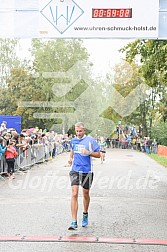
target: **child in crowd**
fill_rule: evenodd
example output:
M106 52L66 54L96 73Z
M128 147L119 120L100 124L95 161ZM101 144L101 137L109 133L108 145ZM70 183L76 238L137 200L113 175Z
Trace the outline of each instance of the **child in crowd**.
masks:
M4 139L1 137L0 138L0 173L3 173L3 166L1 162L1 161L3 154L6 150L6 148L3 144ZM4 179L3 178L0 174L0 179Z
M3 142L4 140L1 136L0 139L0 161L1 159L3 154L6 150L6 148L7 147L3 146Z
M15 144L15 141L10 141L9 146L8 144L7 148L5 152L6 160L8 166L7 175L8 177L12 176L10 177L15 178L14 175L15 169L14 171L15 159L18 154L15 147L14 148Z

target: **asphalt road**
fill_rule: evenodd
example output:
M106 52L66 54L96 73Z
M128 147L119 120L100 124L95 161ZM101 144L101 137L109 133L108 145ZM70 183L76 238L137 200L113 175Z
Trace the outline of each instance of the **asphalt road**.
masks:
M71 242L63 241L56 242L45 240L44 237L90 237L105 238L150 239L156 243L156 240L167 240L167 177L167 169L158 164L145 154L130 150L107 149L106 158L105 162L101 164L99 159L94 159L94 179L93 186L91 190L91 200L89 212L89 225L86 229L81 227L82 209L82 189L79 194L78 230L69 232L68 227L71 221L70 208L70 197L71 191L68 174L70 169L67 165L67 162L69 153L65 153L48 162L36 165L26 172L19 172L14 180L10 180L0 181L0 212L1 216L0 225L0 251L17 252L30 252L75 251L94 251L98 252L103 251L130 252L138 251L145 252L150 251L167 252L167 245L116 244L110 243ZM38 237L38 241L34 242L30 241L2 241L3 236L10 237Z

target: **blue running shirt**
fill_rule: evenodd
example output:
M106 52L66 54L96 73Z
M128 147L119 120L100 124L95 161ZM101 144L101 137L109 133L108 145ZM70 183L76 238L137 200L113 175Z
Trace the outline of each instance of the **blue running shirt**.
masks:
M74 153L74 155L72 167L72 171L74 171L84 173L88 173L93 171L92 168L93 168L92 163L92 157L89 155L82 154L82 149L84 149L85 147L86 150L96 152L100 150L100 146L98 144L95 139L89 136L84 136L84 137L80 139L76 137L71 140L70 145L70 146Z

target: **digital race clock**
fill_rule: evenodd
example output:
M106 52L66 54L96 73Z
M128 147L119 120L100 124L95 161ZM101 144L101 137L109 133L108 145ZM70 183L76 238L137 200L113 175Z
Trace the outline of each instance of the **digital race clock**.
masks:
M132 18L132 8L120 8L118 9L92 9L92 18Z

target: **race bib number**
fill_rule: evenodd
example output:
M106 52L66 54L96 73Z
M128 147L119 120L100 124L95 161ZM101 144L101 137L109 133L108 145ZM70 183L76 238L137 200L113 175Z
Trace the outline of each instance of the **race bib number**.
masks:
M76 144L74 147L74 153L80 153L81 154L83 149L85 149L85 146L84 145Z

